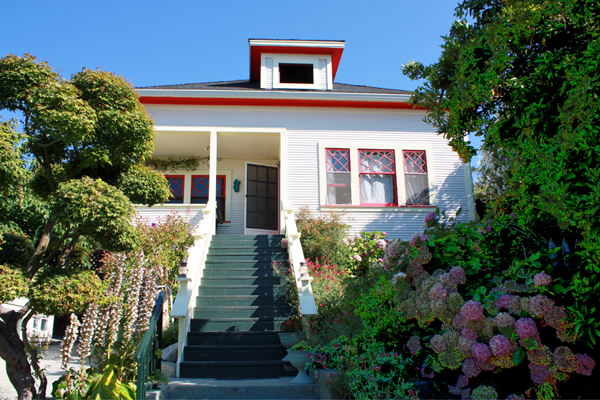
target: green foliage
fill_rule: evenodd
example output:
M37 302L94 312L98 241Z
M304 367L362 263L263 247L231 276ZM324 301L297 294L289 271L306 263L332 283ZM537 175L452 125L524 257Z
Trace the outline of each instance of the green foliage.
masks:
M600 91L600 29L598 23L600 8L596 0L502 2L495 0L468 0L459 5L457 11L458 20L444 41L442 56L437 63L426 67L421 64L410 64L403 69L410 77L427 79L425 85L416 91L412 100L429 108L427 121L433 124L466 162L475 152L467 140L467 133L483 136L486 149L510 156L509 174L503 174L505 188L495 205L497 211L516 214L519 225L549 241L551 237L557 245L565 241L571 249L569 280L565 303L576 320L576 325L580 335L592 348L600 337L600 325L589 312L594 306L600 290L600 221L596 214L600 206L600 173L597 167L600 163L600 110L598 98ZM463 18L468 14L474 23L470 24Z
M90 302L100 301L104 289L102 283L94 271L84 271L77 269L50 269L38 275L30 291L30 299L35 309L44 314L61 316L73 313L82 314Z
M25 235L17 235L9 233L2 233L2 226L0 226L0 265L4 264L9 265L14 268L25 270L26 265L33 253L33 247Z
M0 187L5 188L16 185L24 180L25 176L24 163L22 159L19 143L25 138L15 131L16 124L13 122L4 122L0 121Z
M162 347L165 348L173 344L178 342L178 338L179 326L177 318L175 321L169 324L167 328L163 330L162 339Z
M156 173L140 165L130 167L122 176L119 187L133 204L145 204L150 206L155 204L162 203L170 196L170 192L168 188L168 184L164 175Z
M27 280L22 270L13 268L0 263L0 303L5 303L20 297L25 297L28 293L29 288Z
M107 250L121 251L133 248L138 238L131 222L133 218L135 211L127 197L119 190L107 184L101 180L95 180L85 177L80 179L72 180L61 184L56 194L54 205L57 219L70 228L69 231L74 231L81 234L93 235L96 240Z
M181 157L174 158L170 157L166 159L161 159L153 158L146 160L146 166L152 167L154 169L163 173L168 171L175 172L179 170L183 170L192 171L196 170L199 165L208 165L208 157L187 157L179 156Z
M348 262L350 254L350 249L344 242L348 235L350 226L342 222L342 216L338 213L321 213L317 215L312 214L307 208L301 208L296 216L296 221L298 229L301 234L301 240L305 257L312 259L326 257L331 263L341 266L345 266Z

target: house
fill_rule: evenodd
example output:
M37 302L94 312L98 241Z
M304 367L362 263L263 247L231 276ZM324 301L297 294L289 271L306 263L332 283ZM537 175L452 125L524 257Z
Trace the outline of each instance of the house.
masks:
M460 207L463 211L458 220L465 221L476 218L470 167L462 162L433 127L422 121L427 111L409 104L410 92L334 82L346 43L341 41L249 39L250 77L244 80L145 87L137 89L141 101L155 121L155 165L162 165L171 187L173 197L165 206L137 207L138 214L152 219L175 210L188 215L195 226L202 219L203 209L211 196L209 187L217 204L218 234L248 234L279 233L284 225L280 203L285 200L295 209L306 207L315 212L339 212L352 227L352 234L365 230L387 231L388 237L407 239L422 227L424 215L438 207L453 215Z

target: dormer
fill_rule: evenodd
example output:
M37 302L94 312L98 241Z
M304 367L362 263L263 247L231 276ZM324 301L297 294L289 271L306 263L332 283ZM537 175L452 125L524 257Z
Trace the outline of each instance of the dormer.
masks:
M288 40L249 39L250 53L250 80L254 82L260 82L260 89L281 89L332 90L334 80L344 47L345 41Z

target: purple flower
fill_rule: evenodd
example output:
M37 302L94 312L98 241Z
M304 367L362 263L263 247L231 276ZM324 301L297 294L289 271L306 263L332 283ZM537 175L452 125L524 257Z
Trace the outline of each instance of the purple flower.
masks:
M437 216L435 212L428 212L424 219L425 224L423 225L426 227L428 226L430 221L435 221L437 218Z
M383 250L385 249L386 245L387 244L385 240L381 239L380 239L376 241L375 245L378 249Z
M546 382L546 379L549 378L550 374L548 367L544 365L534 364L529 364L530 374L532 381L537 384L541 385Z
M485 229L486 232L490 232L492 228L491 225L490 221L489 220L486 224Z
M386 232L382 232L383 237L384 236L387 236L387 233Z
M156 223L151 223L151 227L155 227L156 225Z
M463 306L461 310L461 315L465 318L470 321L479 321L484 319L483 311L484 309L482 305L478 301L472 300L468 300Z
M474 358L468 358L463 361L462 368L463 373L468 377L475 377L481 373L481 370L476 361Z
M513 346L508 338L502 335L496 335L490 339L489 345L494 356L499 357L503 357L508 355L513 352Z
M355 255L354 254L353 259L359 262L362 262L362 257L359 255Z
M552 277L544 272L540 272L534 276L534 282L535 286L544 286L549 285L552 281Z
M438 334L435 334L430 340L429 345L432 350L437 354L438 354L444 351L447 347L445 342L444 341L442 336Z
M461 267L456 266L451 268L449 272L452 278L453 278L457 285L460 284L464 284L466 281L466 275L464 269Z
M488 361L491 359L492 355L490 348L485 344L481 343L477 343L473 345L472 349L472 353L475 358L481 363L485 363L483 362Z
M428 295L429 299L432 300L443 300L447 298L448 293L446 288L445 288L438 282L429 290Z
M419 245L424 245L429 240L429 236L423 233L418 233L413 234L409 242L409 247L415 247L419 242Z
M495 318L495 323L498 328L513 327L514 327L515 323L515 319L509 314L505 312L500 312Z
M478 335L475 331L472 330L467 328L463 328L461 331L461 335L467 338L475 340L477 339Z
M587 376L591 376L592 371L595 367L596 363L593 359L585 354L577 354L577 358L579 362L579 365L576 372L579 374Z
M513 296L511 295L506 294L502 295L497 299L495 303L498 309L506 308L507 310L509 307L509 303L511 299Z
M534 320L530 318L522 318L517 320L515 326L516 332L520 339L535 338L539 336L536 324Z
M406 345L412 355L414 355L419 351L421 350L420 339L418 336L413 336L407 341Z

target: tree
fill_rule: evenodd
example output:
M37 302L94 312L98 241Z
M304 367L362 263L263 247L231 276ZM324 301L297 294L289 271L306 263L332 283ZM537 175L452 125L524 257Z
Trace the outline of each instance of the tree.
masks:
M413 78L423 78L427 82L414 93L413 101L430 108L427 119L447 138L455 151L467 162L475 154L475 150L466 139L468 132L483 137L486 147L511 153L511 175L507 180L508 188L499 200L499 212L515 212L518 223L546 238L546 242L563 243L571 250L568 263L544 267L563 283L564 293L557 293L565 304L569 304L570 317L575 321L579 334L592 348L600 336L600 322L594 316L600 288L600 222L597 211L600 207L600 145L600 4L594 0L466 0L456 8L458 18L444 42L442 54L438 62L428 67L415 62L404 66L404 73Z
M20 319L24 327L35 312L59 315L83 310L88 303L101 297L103 283L90 266L89 253L96 248L117 251L132 249L138 238L131 223L135 213L132 203L153 205L168 199L169 191L165 177L146 169L143 164L153 150L153 123L145 111L131 85L123 78L104 71L83 69L68 80L63 79L46 64L29 55L21 57L9 55L0 60L0 108L22 113L22 133L16 133L16 123L6 122L0 123L0 186L6 189L0 203L1 210L11 210L0 215L0 303L20 296L30 298L28 304L18 312L11 311L0 305L0 356L6 361L8 377L22 399L45 398L46 380L39 367L38 356L24 334L22 341L17 331L17 323ZM41 382L37 388L31 372L31 365Z

